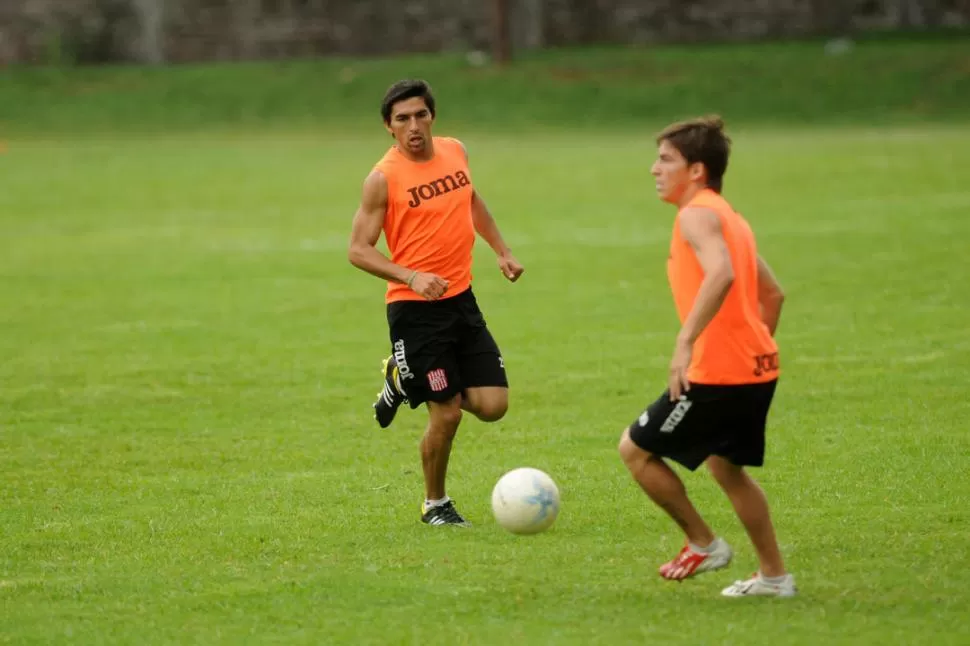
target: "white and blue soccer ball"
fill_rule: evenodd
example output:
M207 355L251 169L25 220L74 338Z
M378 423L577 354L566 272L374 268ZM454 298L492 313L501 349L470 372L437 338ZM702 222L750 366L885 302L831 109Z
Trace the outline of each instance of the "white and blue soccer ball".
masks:
M549 475L538 469L527 467L520 467L505 473L497 482L492 493L492 507L494 516L499 525L513 534L535 534L546 530L556 521L560 507L560 495L556 484Z

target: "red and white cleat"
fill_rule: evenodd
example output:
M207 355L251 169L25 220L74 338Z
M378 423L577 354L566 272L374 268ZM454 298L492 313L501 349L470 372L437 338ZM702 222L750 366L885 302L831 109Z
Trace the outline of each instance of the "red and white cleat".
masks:
M716 538L712 545L713 549L708 552L694 552L687 544L673 560L659 567L659 575L666 579L680 581L702 573L712 571L726 567L732 559L733 552L729 545L721 538Z

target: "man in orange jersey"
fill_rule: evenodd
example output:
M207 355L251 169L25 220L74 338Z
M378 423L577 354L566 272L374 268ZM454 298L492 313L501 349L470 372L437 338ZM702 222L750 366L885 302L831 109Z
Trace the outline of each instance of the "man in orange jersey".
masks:
M435 116L435 99L424 80L402 80L389 88L380 107L385 127L396 141L365 179L360 207L353 220L349 259L354 266L387 281L386 302L392 355L384 362L384 386L374 406L376 419L382 428L389 426L401 404L407 401L413 409L425 402L429 412L428 426L420 444L425 483L422 521L431 525L468 525L444 490L450 450L464 410L484 421L500 420L508 408L508 384L503 357L485 322L471 288L472 255L476 231L495 251L502 274L514 283L524 270L512 254L486 205L473 186L464 144L453 138L433 137L431 131ZM390 260L375 247L383 230L390 254Z
M797 590L783 563L764 493L743 467L763 465L766 420L779 374L778 349L774 338L783 300L783 292L766 262L758 254L754 234L745 219L721 196L722 180L728 162L730 143L719 118L713 117L672 124L658 136L658 157L651 169L660 198L678 208L666 267L681 326L670 365L668 387L623 433L618 447L623 461L642 488L684 531L687 543L675 558L658 569L662 577L676 581L727 566L734 554L728 544L711 530L688 499L683 482L663 459L672 459L692 471L705 463L731 502L757 553L761 568L751 579L736 582L721 592L725 596L793 596Z

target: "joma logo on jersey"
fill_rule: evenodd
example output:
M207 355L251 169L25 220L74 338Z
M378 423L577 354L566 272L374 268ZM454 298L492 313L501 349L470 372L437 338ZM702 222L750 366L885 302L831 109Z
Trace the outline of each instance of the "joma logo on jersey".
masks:
M755 363L755 368L753 372L754 376L759 377L769 372L777 372L779 369L779 356L777 352L774 353L764 354L754 357Z
M464 171L458 171L453 175L449 175L435 180L429 184L425 184L407 189L411 196L408 206L414 208L418 206L424 201L429 200L462 187L470 185L470 181Z

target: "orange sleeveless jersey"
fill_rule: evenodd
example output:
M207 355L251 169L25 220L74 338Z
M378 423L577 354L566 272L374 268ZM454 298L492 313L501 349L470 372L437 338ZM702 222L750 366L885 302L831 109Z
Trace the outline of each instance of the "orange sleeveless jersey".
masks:
M706 189L699 192L685 208L704 207L716 212L729 251L735 278L720 309L695 342L688 378L692 383L722 385L760 383L776 379L779 373L778 348L767 327L761 319L758 292L757 248L753 232L742 216L734 211L728 202L713 190ZM690 244L682 237L678 217L674 225L667 271L678 315L682 323L689 314L703 278L703 271Z
M383 229L392 262L412 270L436 274L449 282L449 288L442 298L449 298L466 290L471 284L472 255L475 239L471 208L473 189L463 147L455 138L433 137L434 157L425 163L408 160L396 146L391 148L375 166L386 178L388 199ZM425 299L404 284L389 281L384 302Z

